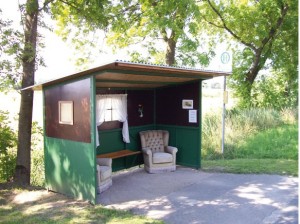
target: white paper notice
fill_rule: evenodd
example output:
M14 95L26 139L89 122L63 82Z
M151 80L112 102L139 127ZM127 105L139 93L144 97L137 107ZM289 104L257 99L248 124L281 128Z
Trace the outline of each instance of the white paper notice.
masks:
M197 123L197 110L189 110L189 123Z

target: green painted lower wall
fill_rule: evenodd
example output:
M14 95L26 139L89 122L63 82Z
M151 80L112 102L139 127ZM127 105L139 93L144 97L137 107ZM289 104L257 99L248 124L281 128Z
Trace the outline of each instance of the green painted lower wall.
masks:
M97 147L97 154L101 154L118 151L124 149L129 149L133 151L137 151L141 150L141 146L140 141L139 132L146 130L155 129L155 125L147 125L143 126L129 127L130 143L127 144L123 142L122 137L122 129L116 129L105 131L100 131L99 136L100 146ZM137 156L131 156L123 158L114 159L112 166L113 171L117 171L139 165L143 163L142 158L142 154Z
M198 169L201 168L201 141L200 130L199 128L191 127L177 126L161 125L157 125L156 129L161 130L168 130L170 135L169 140L169 144L170 146L174 146L178 148L178 152L176 158L177 159L176 164L181 165Z
M116 129L107 131L103 131L99 133L100 145L97 149L97 154L102 154L117 151L124 149L129 149L135 151L137 151L141 149L140 139L139 134L140 131L149 130L153 130L157 129L168 130L170 134L169 141L169 145L174 146L178 148L177 159L177 164L198 169L201 167L200 160L201 162L201 144L200 129L193 127L176 126L166 125L146 125L148 126L129 127L130 139L131 143L127 144L122 141L122 129ZM141 154L139 157L134 156L116 159L113 160L113 171L121 170L127 168L141 164L143 163Z
M46 187L50 190L74 197L79 199L83 199L95 203L96 199L96 188L95 171L96 173L95 164L95 154L93 144L72 141L68 140L45 137L45 165Z

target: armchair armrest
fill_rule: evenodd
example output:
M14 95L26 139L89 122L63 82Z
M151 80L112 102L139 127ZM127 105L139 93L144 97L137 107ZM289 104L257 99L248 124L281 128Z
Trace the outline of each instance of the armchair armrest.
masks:
M173 155L177 153L178 151L179 150L175 147L170 146L166 146L165 149L165 151Z
M97 164L97 181L99 187L101 183L100 167L100 165Z
M98 173L97 175L100 175L100 165L96 164L98 165L96 165Z
M142 151L143 153L148 155L149 156L153 155L152 154L152 153L151 149L147 148L142 148Z
M107 166L111 167L112 165L112 159L110 158L97 158L97 164L101 166Z

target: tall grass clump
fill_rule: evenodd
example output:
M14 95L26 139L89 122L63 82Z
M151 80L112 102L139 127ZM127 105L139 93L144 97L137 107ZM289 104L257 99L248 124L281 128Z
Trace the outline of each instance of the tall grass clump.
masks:
M245 109L236 109L236 108L226 112L225 141L224 154L221 154L221 138L222 124L221 119L222 115L220 110L213 114L206 114L203 119L202 134L202 157L205 159L215 159L223 157L228 158L236 158L238 147L243 144L248 137L258 133L259 132L278 127L287 124L296 124L298 119L297 109L290 109L288 108L281 110L257 108Z
M44 150L40 149L36 149L38 150L32 150L31 155L31 171L30 184L33 186L39 186L43 187L45 184L45 178L44 159Z
M202 157L208 159L214 158L218 156L220 151L221 144L220 143L221 129L222 131L221 122L221 111L216 111L216 113L208 114L203 118L202 129Z
M298 120L298 108L285 108L281 110L281 112L282 120L285 122L283 123L290 124L296 124Z
M44 186L45 184L45 179L44 160L43 139L43 131L41 127L40 126L39 127L37 122L33 122L32 126L31 147L31 171L30 184L34 186Z

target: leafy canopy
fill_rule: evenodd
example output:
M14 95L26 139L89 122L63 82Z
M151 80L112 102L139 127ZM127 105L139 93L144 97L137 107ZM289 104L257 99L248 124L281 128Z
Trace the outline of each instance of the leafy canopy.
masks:
M198 63L208 64L210 58L214 56L214 52L210 49L203 46L206 38L200 35L200 28L197 19L200 15L195 0L183 0L179 1L175 0L164 1L146 0L126 0L124 1L101 1L101 7L94 1L89 1L92 6L92 16L87 19L83 15L84 7L80 10L74 10L69 6L61 7L58 3L53 9L60 28L60 34L65 38L71 38L78 48L82 46L86 47L85 44L93 39L92 45L96 48L99 43L96 38L98 29L102 29L106 32L107 41L106 43L112 46L114 50L130 47L130 53L134 60L141 61L151 61L155 63L187 65L194 65ZM76 32L72 31L73 26L80 27ZM141 53L141 48L146 49L146 54Z
M0 17L0 75L0 90L1 92L8 89L12 88L20 82L21 74L20 69L21 65L22 43L22 35L19 31L12 28L12 21L3 19L3 17ZM0 16L2 13L1 8L0 10Z
M234 50L234 67L232 76L230 77L231 85L235 90L241 101L242 106L251 106L253 97L252 88L254 82L264 76L261 71L271 69L279 75L290 77L286 79L288 83L297 82L298 40L298 5L297 1L287 0L269 0L259 1L255 0L241 1L237 2L232 0L224 1L217 1L205 0L200 3L200 9L202 17L206 22L202 24L205 29L209 31L211 35L219 35L224 41L229 42ZM293 84L285 88L292 88ZM269 76L275 73L268 73Z

